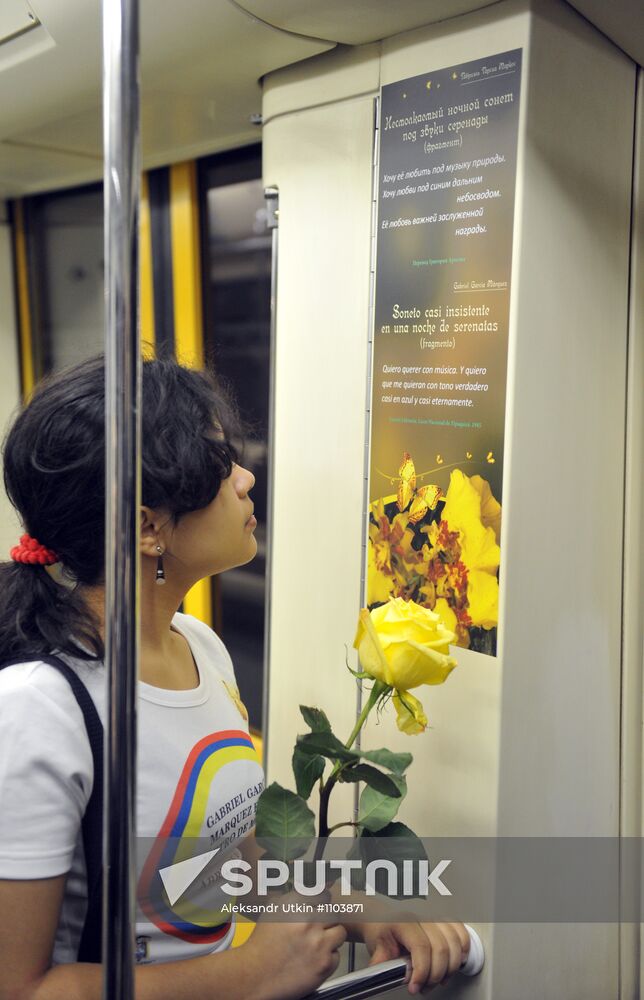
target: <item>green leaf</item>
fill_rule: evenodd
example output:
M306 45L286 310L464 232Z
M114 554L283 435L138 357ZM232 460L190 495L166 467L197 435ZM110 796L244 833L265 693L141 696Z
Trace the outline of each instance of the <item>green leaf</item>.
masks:
M402 776L413 760L412 754L407 752L395 753L385 748L374 750L360 752L363 758L389 770L398 776Z
M303 752L309 754L320 754L333 760L338 759L348 762L359 761L359 753L347 749L341 741L330 731L314 732L297 738L297 747Z
M369 786L364 788L360 797L358 823L364 828L372 832L379 831L393 820L407 792L407 785L404 777L391 777L398 788L400 793L400 798L395 798L381 793Z
M371 858L393 861L397 864L405 860L415 860L428 859L422 842L413 831L402 822L392 822L374 833L365 830L360 839L365 846Z
M274 782L262 792L258 802L256 817L256 838L260 846L264 847L272 858L287 861L305 854L315 833L315 816L300 796Z
M305 801L309 798L316 782L323 774L325 767L325 758L320 755L312 755L302 752L297 745L293 750L292 763L293 771L296 783L297 792Z
M317 708L300 705L300 711L306 723L313 732L331 732L331 725L325 713Z
M363 781L371 787L385 796L390 796L395 799L401 798L401 793L398 787L390 777L372 766L368 764L357 764L342 769L339 776L341 781L350 782L354 782Z
M359 840L361 854L365 867L372 861L392 861L397 868L399 892L395 898L405 898L402 889L404 868L402 863L406 860L427 860L427 856L421 840L404 823L392 822L374 833L364 830ZM388 895L388 879L386 871L378 870L375 874L375 886L378 893Z

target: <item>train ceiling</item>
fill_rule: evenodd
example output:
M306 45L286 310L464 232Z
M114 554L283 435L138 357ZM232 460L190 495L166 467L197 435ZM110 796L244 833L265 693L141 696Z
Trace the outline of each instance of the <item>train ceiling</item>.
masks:
M506 0L180 0L141 0L142 139L143 161L147 168L257 141L259 129L250 120L261 108L261 78L272 70L307 59L339 45L356 46ZM65 187L100 179L102 171L101 130L101 0L0 0L0 198ZM568 0L579 11L639 63L644 65L644 2L638 0Z

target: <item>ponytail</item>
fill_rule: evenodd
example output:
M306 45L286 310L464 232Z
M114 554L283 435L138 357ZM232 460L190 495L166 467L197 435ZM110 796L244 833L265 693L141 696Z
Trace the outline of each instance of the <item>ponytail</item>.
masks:
M104 650L97 622L78 592L55 582L43 566L7 562L0 564L0 667L17 659L34 658L54 652L84 659L102 659Z

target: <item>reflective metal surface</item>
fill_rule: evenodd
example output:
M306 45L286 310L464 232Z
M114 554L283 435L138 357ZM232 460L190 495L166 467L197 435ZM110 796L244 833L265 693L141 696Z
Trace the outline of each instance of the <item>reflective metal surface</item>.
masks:
M271 278L269 368L269 411L267 452L268 460L268 485L267 489L265 573L266 585L264 633L263 691L262 728L264 766L267 766L269 743L268 721L269 717L271 619L271 592L273 537L274 456L275 369L276 346L277 289L279 244L279 189L272 186L264 190L267 212L267 227L272 233Z
M106 622L107 711L104 836L103 995L106 1000L131 1000L134 995L133 934L135 909L134 836L135 832L136 686L138 667L138 511L140 504L140 354L137 319L139 161L138 0L103 0L103 72L106 332Z
M410 969L408 958L398 958L327 981L313 993L308 996L303 1000L365 1000L369 997L378 996L398 988L404 984L408 978Z
M379 996L397 989L408 981L411 971L411 963L409 957L401 957L358 970L327 981L303 1000L365 1000L369 997ZM460 974L470 977L476 976L482 971L485 961L484 947L481 938L474 928L465 923L470 939L470 949L467 957L459 969Z

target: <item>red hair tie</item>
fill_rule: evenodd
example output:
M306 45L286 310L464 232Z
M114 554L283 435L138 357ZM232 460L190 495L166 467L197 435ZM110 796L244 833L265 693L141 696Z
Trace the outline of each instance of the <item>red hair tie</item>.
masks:
M59 561L57 555L54 551L47 548L28 534L23 534L18 545L13 547L10 551L10 556L13 561L24 564L51 565Z

